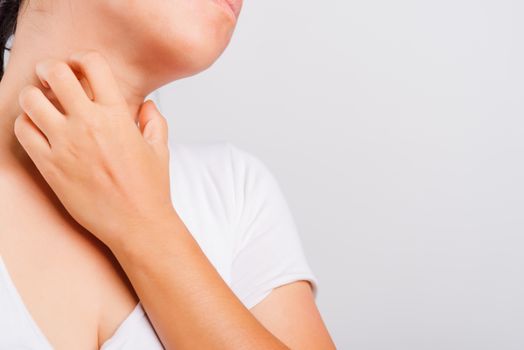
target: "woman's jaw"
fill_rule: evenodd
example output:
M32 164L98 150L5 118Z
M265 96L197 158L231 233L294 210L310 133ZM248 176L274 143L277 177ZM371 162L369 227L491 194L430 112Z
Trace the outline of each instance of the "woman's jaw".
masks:
M13 130L14 120L21 112L18 102L18 94L24 86L30 84L41 87L35 72L36 63L49 57L66 61L72 53L87 50L96 50L106 58L132 113L136 115L145 97L158 88L173 81L194 75L208 68L218 59L229 43L237 21L212 0L155 0L146 2L122 0L116 1L97 0L87 1L79 0L25 1L20 10L17 25L4 75L0 83L0 167L6 164L10 156L24 154L18 147Z

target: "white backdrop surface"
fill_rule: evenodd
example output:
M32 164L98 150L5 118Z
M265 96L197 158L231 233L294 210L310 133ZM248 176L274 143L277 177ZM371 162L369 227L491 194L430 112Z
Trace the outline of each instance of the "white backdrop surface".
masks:
M170 142L228 140L262 158L278 179L295 216L310 264L320 280L318 304L339 349L440 350L524 349L524 20L524 2L514 0L369 1L246 0L233 40L220 59L205 72L167 85L157 92L162 111L170 120Z

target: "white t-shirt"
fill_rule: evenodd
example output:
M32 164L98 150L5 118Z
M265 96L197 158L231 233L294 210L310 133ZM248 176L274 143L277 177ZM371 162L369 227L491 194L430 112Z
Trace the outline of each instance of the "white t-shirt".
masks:
M170 161L171 195L175 209L208 258L228 285L246 307L251 308L265 298L273 288L298 280L307 280L312 284L315 297L318 289L317 280L306 260L296 227L290 210L276 179L263 162L252 154L226 141L199 143L176 143L170 145ZM53 349L29 313L15 287L0 256L0 349ZM112 337L101 346L100 350L154 350L163 348L142 306L140 302L121 324Z

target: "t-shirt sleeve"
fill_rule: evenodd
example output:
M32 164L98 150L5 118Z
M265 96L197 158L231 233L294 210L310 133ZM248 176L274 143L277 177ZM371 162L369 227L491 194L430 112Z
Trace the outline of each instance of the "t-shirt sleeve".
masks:
M234 228L235 246L233 250L233 256L231 274L231 288L248 309L261 302L274 288L299 280L309 281L316 299L318 287L317 279L307 261L295 222L287 202L275 177L261 160L252 154L234 145L229 143L234 178L236 211Z

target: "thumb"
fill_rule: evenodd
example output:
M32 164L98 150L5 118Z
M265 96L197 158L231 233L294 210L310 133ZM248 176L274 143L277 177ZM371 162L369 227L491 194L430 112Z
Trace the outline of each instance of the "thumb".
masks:
M141 132L145 140L154 147L163 147L167 145L168 141L168 127L167 120L163 117L153 101L152 100L148 100L141 105L138 117Z

